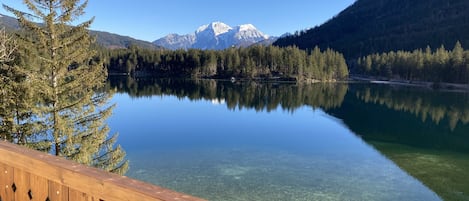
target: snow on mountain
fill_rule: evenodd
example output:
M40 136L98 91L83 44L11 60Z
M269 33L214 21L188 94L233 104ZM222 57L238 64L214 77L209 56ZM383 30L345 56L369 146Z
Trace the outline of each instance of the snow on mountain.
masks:
M240 42L249 42L256 43L265 40L269 38L269 36L264 34L258 30L251 24L245 24L247 25L242 25L235 27L236 33L235 31L234 38Z
M231 30L233 29L229 26L221 22L212 22L212 23L199 27L196 32L196 35L203 34L218 36Z
M226 24L221 22L213 22L209 24L201 26L192 34L182 35L172 34L152 42L155 44L170 49L188 49L192 48L201 49L213 49L217 50L224 49L235 46L236 47L244 47L264 41L268 40L272 38L257 29L254 25L250 24L239 25L233 28Z
M219 48L224 42L219 40L226 34L229 33L232 29L231 27L221 22L213 22L209 24L199 27L195 33L196 39L193 45L188 48L205 49L222 49L224 48Z
M158 44L162 47L168 48L171 49L185 49L188 47L192 46L195 42L195 38L196 38L194 34L182 35L174 34L170 34L165 37L159 39L153 42L154 44Z

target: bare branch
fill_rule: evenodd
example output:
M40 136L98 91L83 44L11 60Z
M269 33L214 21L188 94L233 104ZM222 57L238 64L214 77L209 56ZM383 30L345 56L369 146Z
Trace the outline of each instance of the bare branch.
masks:
M0 63L4 63L9 62L14 60L13 53L17 50L18 46L16 40L14 40L13 36L12 36L5 31L5 28L1 28L3 29L0 29Z

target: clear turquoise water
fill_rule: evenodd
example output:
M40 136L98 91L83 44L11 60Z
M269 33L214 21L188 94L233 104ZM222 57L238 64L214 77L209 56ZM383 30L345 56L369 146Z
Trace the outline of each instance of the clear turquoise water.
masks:
M351 131L343 121L328 114L322 109L309 106L301 106L293 110L284 110L280 106L270 111L250 109L246 107L228 108L222 97L218 100L198 99L169 95L160 95L137 97L123 93L114 95L113 102L118 105L109 121L112 132L119 132L119 142L127 152L131 167L127 176L142 180L165 187L211 200L377 200L441 200L436 194L418 180L411 176L368 144L357 134Z

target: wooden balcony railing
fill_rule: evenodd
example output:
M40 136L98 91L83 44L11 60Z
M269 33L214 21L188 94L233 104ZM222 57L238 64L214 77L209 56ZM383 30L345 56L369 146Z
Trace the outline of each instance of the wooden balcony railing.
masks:
M172 201L202 201L202 199L176 192L163 188L125 177L113 174L97 169L88 167L60 158L5 142L0 142L0 201L27 201L31 200L36 201L140 201L149 200Z

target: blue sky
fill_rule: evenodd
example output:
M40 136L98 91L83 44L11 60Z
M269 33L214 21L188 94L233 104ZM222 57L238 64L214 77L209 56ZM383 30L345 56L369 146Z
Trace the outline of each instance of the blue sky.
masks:
M86 12L86 16L82 20L95 16L96 18L91 28L94 30L107 31L148 41L152 41L171 33L185 34L193 32L200 26L215 21L220 21L232 26L250 23L266 34L276 36L322 24L348 6L356 0L230 0L114 0L90 0ZM22 10L26 10L21 0L0 0L1 3ZM0 13L10 15L2 9Z

